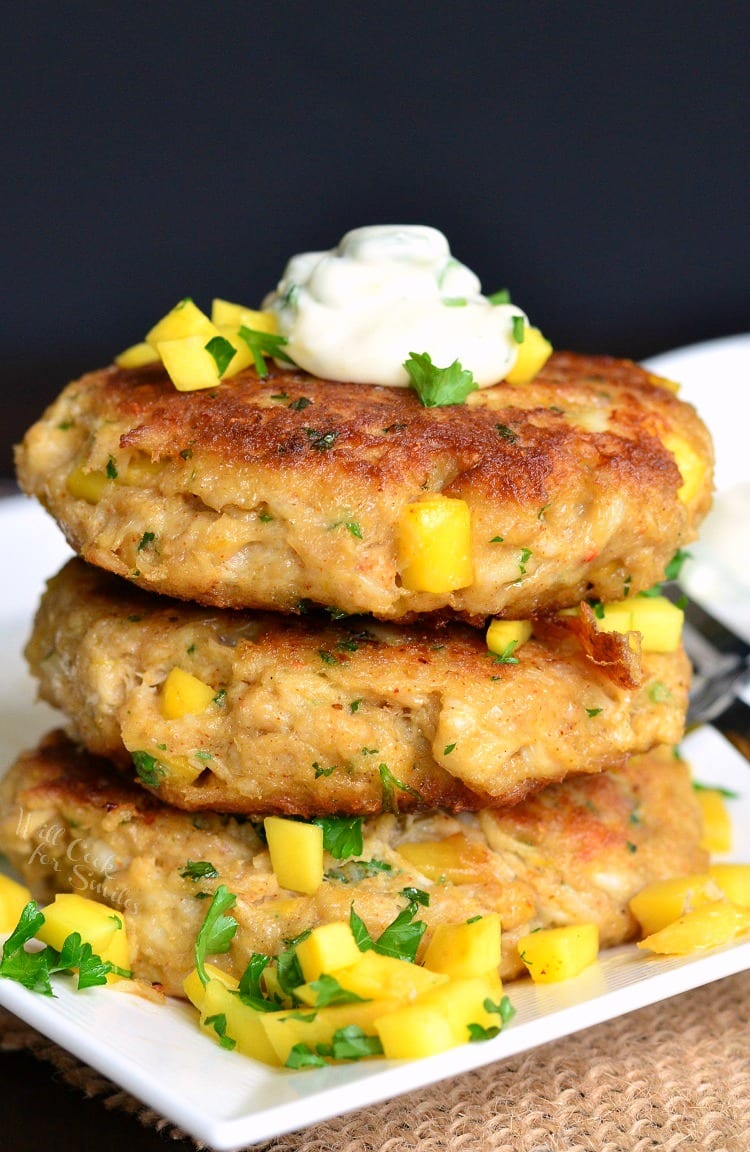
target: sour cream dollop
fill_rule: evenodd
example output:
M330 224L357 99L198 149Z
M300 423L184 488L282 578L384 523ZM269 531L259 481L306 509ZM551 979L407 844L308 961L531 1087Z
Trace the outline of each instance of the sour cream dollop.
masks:
M513 335L514 319L526 315L513 304L493 304L482 292L478 276L452 256L446 237L438 230L423 225L379 225L350 230L332 251L300 253L290 259L276 290L267 297L263 306L275 313L280 333L287 339L286 352L302 368L325 379L408 387L410 378L403 365L411 353L428 353L436 367L447 367L457 359L481 388L500 382L515 363L518 347Z

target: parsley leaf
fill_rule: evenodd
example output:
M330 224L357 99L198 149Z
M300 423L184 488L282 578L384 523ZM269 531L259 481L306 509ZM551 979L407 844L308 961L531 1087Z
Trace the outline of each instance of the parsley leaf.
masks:
M205 956L226 953L237 930L237 920L225 914L236 905L236 895L228 891L225 885L221 884L217 888L195 943L195 965L202 983L206 985L208 978L205 968Z
M145 751L132 751L131 756L138 776L148 786L158 788L166 774L166 767L152 755Z
M204 347L206 351L210 354L216 366L217 372L217 376L221 378L236 354L236 350L229 340L221 336L217 336L210 339Z
M218 878L219 873L213 864L208 861L194 861L188 860L184 868L179 873L182 878L195 881L206 878Z
M418 903L411 901L384 930L377 940L373 940L364 922L355 911L352 903L350 910L350 926L360 951L373 950L384 955L413 962L422 937L426 929L426 924L422 921L415 921L414 917L418 909Z
M341 867L329 870L324 874L327 879L345 883L358 882L365 878L392 871L394 866L383 861L374 858L370 860L349 860Z
M335 1060L357 1060L366 1057L383 1054L383 1049L379 1037L366 1034L359 1025L349 1025L336 1030L332 1037L332 1043L328 1045L319 1044L316 1049L320 1055L328 1056Z
M693 555L688 550L679 549L677 551L665 569L664 579L668 581L677 580L679 577L685 561Z
M512 334L514 342L519 344L524 343L526 322L524 315L514 315L512 318Z
M288 341L282 336L255 330L243 325L239 330L239 335L249 347L252 354L255 367L259 377L264 378L268 375L268 369L264 357L268 356L292 364L294 363L283 349Z
M205 1018L204 1023L205 1024L213 1027L219 1039L220 1046L229 1050L233 1050L236 1046L236 1040L227 1035L227 1021L225 1013L220 1013Z
M452 405L464 402L469 394L477 389L472 373L463 369L457 359L445 369L433 365L430 355L426 352L421 354L412 352L403 365L410 378L410 386L416 391L423 406L427 407Z
M311 822L323 829L323 848L337 859L360 855L363 848L362 817L317 817Z
M106 475L108 479L113 480L118 477L118 471L113 457L109 456L106 467Z
M427 907L430 903L430 898L429 893L415 887L410 886L401 890L401 894L411 904L421 905Z
M508 426L498 422L495 427L499 435L513 444L518 438L518 434Z
M137 546L137 552L141 552L155 541L155 533L150 531L143 532L143 534Z
M310 987L316 994L315 1008L319 1008L346 1003L365 1002L369 999L360 996L354 992L342 987L338 981L332 976L324 973L317 980L310 982Z
M383 797L383 811L398 814L398 804L397 789L412 796L420 802L424 802L424 798L418 791L407 784L397 779L390 771L386 763L381 763L378 768L381 781Z
M600 707L587 708L585 710L589 718L593 718L600 714L604 710Z
M506 288L497 291L488 296L490 303L494 305L509 304L511 303L510 291Z
M702 783L697 781L692 781L692 789L697 792L702 792L711 791L716 792L726 799L734 800L739 799L740 794L737 792L722 786Z
M515 1015L516 1011L507 995L504 995L498 1004L494 1004L490 998L485 999L483 1003L484 1009L489 1013L495 1013L499 1015L503 1025L507 1025Z
M23 946L34 937L38 929L44 924L45 920L35 901L31 901L23 909L16 927L5 942L0 961L0 976L19 982L27 989L50 996L54 995L49 980L49 967L47 950L27 953Z
M476 1023L470 1023L467 1025L469 1033L469 1042L475 1042L488 1040L493 1038L500 1033L500 1026L495 1026L485 1027Z
M291 1049L287 1058L285 1066L291 1069L299 1069L307 1067L326 1067L326 1061L319 1055L313 1052L309 1046L305 1043L301 1042L294 1045Z
M501 653L498 653L488 650L488 655L492 658L495 663L506 664L519 664L519 659L513 653L518 644L518 640L513 640L508 643Z

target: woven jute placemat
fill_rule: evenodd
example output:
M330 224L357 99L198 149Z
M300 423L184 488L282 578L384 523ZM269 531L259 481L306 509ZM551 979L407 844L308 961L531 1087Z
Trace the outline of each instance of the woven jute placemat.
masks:
M750 1148L750 972L745 972L491 1066L259 1145L255 1152L554 1152L641 1152L704 1149L714 1152L747 1152ZM52 1063L65 1080L111 1107L125 1110L176 1139L185 1135L148 1108L11 1015L0 1010L0 1049L25 1049Z

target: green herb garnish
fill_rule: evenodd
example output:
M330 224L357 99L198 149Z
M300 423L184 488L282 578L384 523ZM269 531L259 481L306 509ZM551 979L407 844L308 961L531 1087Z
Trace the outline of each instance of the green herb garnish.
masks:
M213 1028L217 1035L221 1047L232 1051L236 1046L236 1041L227 1034L227 1021L225 1013L219 1013L205 1018L204 1024Z
M403 365L410 378L410 386L416 391L423 406L428 407L453 405L463 403L468 395L477 389L472 373L463 369L457 359L446 368L440 368L434 365L428 352L420 354L412 352Z
M511 297L508 289L501 289L488 296L488 299L492 305L496 306L511 303Z
M239 336L243 339L250 349L255 367L259 377L264 378L268 375L268 368L264 357L278 359L291 364L295 363L283 349L288 341L282 336L258 331L242 325L239 330Z
M156 537L155 533L151 531L145 531L143 534L137 546L137 552L141 552L146 548L153 543Z
M179 873L182 878L196 881L200 879L213 878L219 878L219 872L211 862L207 861L194 861L188 860L185 866Z
M363 846L362 826L363 822L361 817L317 817L311 822L323 829L323 849L337 859L342 859L361 854Z
M407 784L397 779L390 771L386 763L381 763L378 768L381 781L383 796L383 810L387 812L398 813L398 805L397 790L407 793L419 801L424 803L424 799L418 791Z
M167 773L166 767L150 753L141 750L130 753L138 776L148 787L158 788Z
M370 998L364 998L353 992L341 986L339 982L332 976L324 973L309 985L316 995L315 1008L321 1008L345 1003L366 1002Z
M218 378L221 378L236 354L236 350L229 340L221 336L217 336L210 339L204 347L206 351L210 354L216 366Z
M238 927L237 921L227 914L236 904L237 897L222 884L217 887L195 943L195 965L201 982L205 985L209 980L205 969L206 956L227 953Z
M115 464L114 458L111 455L108 459L106 466L106 475L108 479L113 480L118 477L118 471Z

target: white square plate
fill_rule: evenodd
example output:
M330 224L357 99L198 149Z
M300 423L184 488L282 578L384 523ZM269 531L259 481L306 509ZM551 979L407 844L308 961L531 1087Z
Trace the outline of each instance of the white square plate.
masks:
M610 950L576 980L539 988L524 980L506 987L517 1013L510 1026L493 1040L468 1045L418 1062L369 1061L297 1072L273 1070L219 1048L198 1031L191 1008L175 1001L163 1007L111 989L96 988L77 994L66 979L56 979L56 999L39 996L8 980L0 980L0 1003L194 1136L221 1151L240 1148L510 1056L660 1000L750 967L750 941L683 958L647 957L630 945ZM0 570L0 643L5 658L0 665L0 763L9 764L21 748L29 746L60 719L48 707L33 702L34 689L20 655L45 577L54 573L69 553L55 528L37 506L16 497L0 504L0 537L6 540L7 561ZM681 351L654 360L654 370L690 382L684 394L700 408L722 451L730 450L732 405L716 381L750 382L750 339L749 335ZM750 766L711 728L692 733L683 746L697 779L734 790L739 798L730 802L736 852L732 858L750 860ZM750 634L750 590L734 589L742 619L727 620ZM726 487L733 490L750 479L746 457L738 453L736 471L727 470ZM694 566L693 583L700 575L700 560Z

